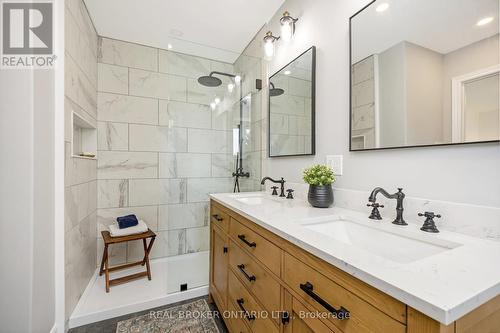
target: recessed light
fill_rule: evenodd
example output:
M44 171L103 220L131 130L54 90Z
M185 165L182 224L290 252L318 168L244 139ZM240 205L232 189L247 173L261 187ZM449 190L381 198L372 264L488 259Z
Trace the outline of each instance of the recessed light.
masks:
M291 73L291 71L289 70L287 70L283 73L286 75L290 75Z
M168 49L172 49L173 48L172 44L168 43L170 44L167 45Z
M389 4L387 3L383 3L378 6L377 5L376 11L378 12L382 12L386 11L389 7Z
M495 17L487 17L485 18L484 18L478 21L476 25L479 26L483 26L488 24L492 22L493 22L494 18Z

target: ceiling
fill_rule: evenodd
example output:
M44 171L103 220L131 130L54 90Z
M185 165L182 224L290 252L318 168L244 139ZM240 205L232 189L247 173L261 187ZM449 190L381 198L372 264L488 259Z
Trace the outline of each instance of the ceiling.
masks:
M402 41L407 41L444 54L451 52L478 41L492 36L499 33L499 0L378 0L354 18L352 22L353 63L372 55L380 53ZM479 20L488 16L495 17L493 22L482 27L475 26ZM376 8L383 3L389 3L389 8L383 12L377 12Z
M284 0L215 0L84 0L99 35L165 49L171 44L173 51L195 55L226 62L233 63L263 25L272 17L282 4Z

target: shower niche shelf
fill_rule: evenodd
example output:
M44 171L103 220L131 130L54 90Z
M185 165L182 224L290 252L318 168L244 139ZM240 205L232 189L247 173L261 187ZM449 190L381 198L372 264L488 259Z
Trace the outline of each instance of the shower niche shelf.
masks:
M96 126L82 116L77 113L73 111L71 115L72 130L71 141L71 156L74 158L91 159L95 160L97 155L96 156L97 148L97 130Z

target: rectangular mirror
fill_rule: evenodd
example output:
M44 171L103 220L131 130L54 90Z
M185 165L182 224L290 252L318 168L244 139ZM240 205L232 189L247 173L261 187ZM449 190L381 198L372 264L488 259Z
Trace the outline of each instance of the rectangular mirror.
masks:
M268 130L269 152L269 157L276 157L310 155L315 155L315 131L314 127L315 117L315 47L313 46L269 78L269 126Z
M499 0L375 0L351 18L351 97L350 120L350 151L487 142L497 142L500 138L499 95Z

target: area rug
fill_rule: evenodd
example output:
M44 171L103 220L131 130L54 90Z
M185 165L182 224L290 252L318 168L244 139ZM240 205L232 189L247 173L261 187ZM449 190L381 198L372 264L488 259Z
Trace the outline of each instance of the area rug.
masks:
M153 311L143 315L126 320L118 322L116 332L119 333L207 333L219 333L213 314L204 298L192 302L169 308Z

